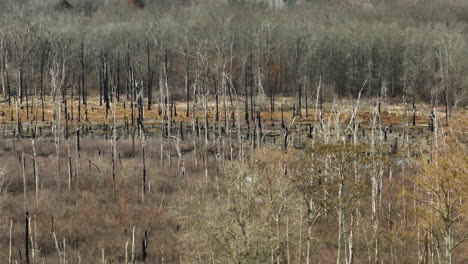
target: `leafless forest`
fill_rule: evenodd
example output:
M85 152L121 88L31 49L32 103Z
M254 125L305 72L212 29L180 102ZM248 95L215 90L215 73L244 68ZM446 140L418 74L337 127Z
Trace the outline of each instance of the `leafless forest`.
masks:
M0 263L16 264L157 263L236 263L307 264L400 263L439 264L468 263L468 2L461 0L70 0L0 0Z

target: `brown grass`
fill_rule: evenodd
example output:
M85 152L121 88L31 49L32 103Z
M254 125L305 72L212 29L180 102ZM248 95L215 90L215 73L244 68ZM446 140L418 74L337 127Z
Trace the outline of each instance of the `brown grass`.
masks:
M87 106L88 112L88 121L85 121L85 108L83 104L81 107L81 121L78 123L78 101L73 101L73 120L70 120L70 125L79 125L83 124L90 125L108 125L113 123L112 107L106 118L105 104L99 105L99 98L89 97ZM259 110L261 108L261 117L268 124L272 117L277 124L281 119L281 105L284 105L284 119L288 122L293 119L292 105L296 103L294 98L282 97L275 100L275 110L271 115L270 110L270 103L267 99L256 103ZM27 117L27 109L25 101L20 107L20 120L24 123L36 124L40 126L46 127L51 125L53 105L47 97L45 104L45 122L41 121L42 113L40 101L29 102L29 120ZM405 117L404 105L400 104L382 104L381 118L385 125L399 125L404 123L405 121L412 122L412 111L409 104ZM13 101L11 107L5 102L0 105L0 124L7 125L17 123L16 105ZM116 120L117 124L124 124L126 118L130 123L131 117L131 111L130 102L121 97L121 102L116 103ZM148 126L161 124L164 117L158 114L158 102L152 105L152 109L148 111L146 101L145 104L145 122ZM177 102L177 116L173 117L175 122L192 123L195 117L191 110L190 117L186 117L186 104L183 102ZM418 103L416 121L417 125L427 125L429 121L430 109L425 105ZM309 115L306 117L305 103L303 103L302 118L296 115L295 123L309 123L314 121L315 111L315 102L309 101ZM368 122L371 118L371 114L370 110L372 101L362 99L359 108L359 119L363 122ZM342 100L336 103L339 105L338 111L342 113L342 118L343 122L348 122L347 118L352 111L354 101L346 100ZM241 101L238 109L230 107L229 99L227 102L228 107L227 114L227 120L230 121L231 112L239 112L242 121L244 116L244 103ZM332 107L332 103L324 103L323 117L326 121L331 114ZM215 104L212 100L208 106L208 116L210 120L215 120ZM224 109L221 101L219 105L220 114L220 120L224 122ZM201 121L205 119L204 108L200 107L198 116ZM439 107L440 118L444 119L445 113L444 107ZM68 103L70 117L72 110L72 105L70 101ZM62 108L62 120L65 124L64 112ZM135 116L139 110L135 107Z
M99 261L104 250L108 263L123 263L126 241L130 252L132 227L136 228L135 252L137 260L141 260L141 245L145 230L149 232L148 263L178 263L182 253L184 259L191 259L188 253L195 248L208 251L207 237L212 233L203 231L200 221L210 220L211 214L202 215L201 220L192 219L195 213L217 211L220 220L225 221L225 215L231 213L225 208L232 200L218 200L218 183L227 184L230 177L243 173L258 173L269 179L283 181L281 163L283 158L290 163L289 175L300 168L299 163L293 163L304 156L302 152L291 149L286 154L276 146L267 146L251 154L247 153L243 161L229 161L229 150L226 150L224 159L216 160L217 143L212 137L208 145L199 144L198 149L198 166L195 165L193 141L189 140L180 143L184 153L186 176L179 179L178 158L174 140L161 141L151 137L146 140L147 181L149 189L142 201L142 178L143 170L141 141L137 137L133 147L131 138L122 138L117 141L116 180L115 189L112 175L111 142L92 134L82 138L78 177L74 176L70 190L68 190L68 152L66 141L62 140L59 178L56 171L57 165L55 144L52 137L36 138L40 184L39 207L35 204L35 185L32 159L26 158L26 197L24 191L21 154L33 155L31 140L24 138L0 138L0 165L5 174L5 188L0 201L0 263L7 263L9 251L9 223L13 219L12 248L13 261L24 262L24 203L32 218L31 229L39 261L46 263L58 263L58 254L53 236L54 232L62 250L65 242L68 263L78 263L79 255L83 263L95 263ZM331 211L327 217L319 220L314 231L313 259L328 263L334 263L336 248L336 213ZM389 221L383 213L382 225L386 233L382 254L389 254L388 241L392 240L402 261L415 262L414 254L405 254L415 250L414 226L388 231ZM407 190L409 179L403 180L401 167L393 166L393 182L385 178L384 201L394 201L395 206L401 206L401 197ZM369 197L363 199L363 216L361 226L355 233L356 250L359 254L356 261L366 259L366 242L371 232L362 228L369 224ZM404 116L403 107L396 105L388 105L382 108L382 120L385 125L400 129L412 115ZM452 121L458 128L447 128L448 133L452 133L459 138L466 139L468 124L466 108L454 112ZM105 118L104 108L99 106L96 100L92 100L89 124L93 126L108 124L111 120ZM409 144L411 154L430 151L430 146L424 142L431 136L427 132ZM359 122L364 126L368 126L370 117L370 102L363 101L358 113ZM348 101L340 104L340 119L343 125L348 123L352 106ZM296 239L291 245L291 250L297 250L297 233L300 227L292 225L297 217L296 213L289 216L291 220L291 239ZM161 121L155 105L152 111L146 112L146 124L157 124ZM421 104L416 129L422 130L427 123L426 111ZM76 167L75 140L71 139L70 144L74 174ZM311 110L307 119L303 110L304 117L294 122L305 124L312 122L314 114ZM338 114L330 111L333 105L326 103L324 116L325 120ZM265 111L260 114L267 125L270 119L270 112ZM281 113L276 110L273 114L276 126L280 123ZM169 150L161 161L161 143L165 144ZM285 114L286 123L292 122L292 114L290 108ZM4 120L3 128L8 130L15 121ZM233 146L234 158L238 157L239 146L236 141ZM119 123L128 112L128 108L124 111L118 111ZM209 178L205 178L204 157L208 157L207 166ZM182 103L178 103L179 115L185 116ZM406 168L405 177L409 177L414 173L411 168ZM264 224L274 225L272 218L265 218ZM186 246L189 241L200 244L192 248ZM465 255L459 249L456 253L459 260ZM0 105L0 111L10 111L6 105ZM191 122L187 118L178 116L180 121ZM197 201L203 201L203 208L197 206ZM296 192L294 186L289 186L292 193ZM191 223L193 230L188 228L185 223ZM42 126L50 126L50 121L46 121ZM246 142L245 149L250 150L251 146ZM21 109L22 118L25 118L25 110ZM226 173L222 167L233 169ZM258 195L266 195L260 188ZM283 233L285 224L283 219L281 229ZM211 108L210 119L215 116ZM49 111L46 119L51 119ZM167 157L171 155L171 165ZM272 182L265 181L266 186Z
M171 167L167 163L163 168L156 160L159 155L158 141L147 140L147 176L151 189L142 201L141 186L142 176L141 145L135 146L136 156L121 155L121 159L116 162L116 190L114 194L111 165L110 145L103 140L83 139L80 163L79 177L73 179L72 188L68 191L68 168L65 154L61 157L60 191L57 187L55 148L50 148L54 144L47 139L37 139L36 147L40 155L38 159L40 183L40 192L39 209L35 205L35 187L31 160L26 160L27 193L26 197L27 209L32 217L32 230L40 258L47 263L56 263L58 255L51 231L55 232L61 248L65 238L67 256L74 264L80 254L83 263L92 263L99 259L103 248L111 263L123 261L125 242L131 238L132 227L136 227L136 256L141 259L141 241L145 230L149 231L149 256L148 261L153 263L163 258L170 263L177 259L177 245L174 237L177 225L173 217L167 212L168 204L180 194L181 189L175 180L177 173L177 159L173 161ZM13 146L13 140L1 139L0 152L0 164L5 166L7 190L7 199L2 205L2 215L0 227L0 259L8 261L9 221L14 220L13 237L13 259L20 260L19 249L24 254L24 197L21 165L17 157L23 153L32 154L30 140L15 139L16 151ZM201 177L203 171L196 168L191 162L187 162L190 178ZM131 140L123 140L118 143L119 153L126 152L131 148ZM73 169L75 169L75 156L73 152ZM62 145L62 153L66 153L66 147ZM89 160L92 164L89 170Z

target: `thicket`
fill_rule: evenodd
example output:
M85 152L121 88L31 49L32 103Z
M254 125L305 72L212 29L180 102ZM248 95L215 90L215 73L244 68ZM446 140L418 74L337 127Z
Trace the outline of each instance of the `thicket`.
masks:
M281 149L274 145L238 140L233 135L224 137L209 132L210 142L194 134L181 140L175 136L169 140L141 137L116 140L76 137L57 147L53 139L45 137L30 140L22 138L0 139L0 181L0 259L5 263L313 263L467 263L468 169L466 118L454 118L450 128L438 127L423 141L395 136L395 153L391 154L385 144L387 133L382 131L377 107L373 107L374 119L365 136L345 142L347 129L340 128L340 113L332 114L337 122L321 122L305 150L298 150L288 143L288 149Z
M467 103L468 65L466 53L467 39L468 5L462 2L430 0L416 3L396 2L376 4L371 7L354 6L338 1L318 1L302 2L279 9L271 8L263 3L223 3L212 1L188 3L182 1L173 3L148 1L144 9L134 8L125 1L70 1L72 8L56 9L51 3L27 1L1 1L0 32L1 83L4 96L26 94L50 94L51 88L46 85L50 69L55 61L65 62L66 78L64 87L79 86L83 80L82 95L96 93L100 88L96 80L104 60L112 70L111 78L118 83L118 94L128 92L130 73L145 89L145 96L154 97L158 95L164 80L168 82L168 92L176 98L187 97L201 87L210 94L215 94L217 84L224 76L229 79L229 90L239 95L246 94L249 90L256 95L286 95L300 98L301 94L312 94L321 80L325 99L334 96L356 96L364 84L363 95L401 97L452 106Z

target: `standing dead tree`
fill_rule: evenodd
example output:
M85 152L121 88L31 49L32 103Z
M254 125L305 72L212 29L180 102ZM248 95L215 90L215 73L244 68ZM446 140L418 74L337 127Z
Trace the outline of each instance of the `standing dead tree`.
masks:
M85 89L85 54L84 41L83 37L81 41L80 54L80 70L79 89L80 87L78 94L78 121L81 121L81 105L83 104L85 107L85 118L86 122L88 120L87 115L87 103Z
M151 110L152 100L153 81L154 73L152 72L151 65L150 43L148 39L146 40L147 58L147 92L148 104L147 109L150 110Z
M46 72L46 69L51 49L48 40L46 40L41 46L40 51L41 53L40 57L39 70L39 83L40 93L42 116L42 121L45 121L45 97L44 84L44 80Z
M8 46L6 42L7 41L5 35L3 29L0 38L0 72L1 78L2 92L3 98L8 98L9 104L11 104L10 97L11 96L9 87L8 68Z
M62 117L61 109L62 109L60 97L61 97L62 88L65 82L65 68L65 60L56 58L50 70L50 83L52 91L52 106L53 104L52 113L52 129L54 136L54 140L56 148L56 160L57 164L56 175L57 185L60 190L60 180L60 163L61 134L62 136L61 127L61 115Z

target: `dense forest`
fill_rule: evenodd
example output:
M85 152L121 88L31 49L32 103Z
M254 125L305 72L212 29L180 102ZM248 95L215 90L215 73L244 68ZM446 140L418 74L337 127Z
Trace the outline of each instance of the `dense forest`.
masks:
M430 264L468 263L468 21L468 1L462 0L13 0L0 1L0 263L17 264L146 263L309 264L316 263L359 264L407 263Z
M41 83L38 92L48 94L51 89L43 84L53 60L65 61L66 72L70 74L65 85L73 86L84 80L87 93L94 94L99 90L96 80L99 66L104 59L112 70L112 78L119 82L118 92L125 94L127 75L131 67L135 73L135 78L145 86L145 96L155 97L160 88L162 78L167 79L170 93L181 98L197 87L206 86L209 93L214 93L213 77L217 83L225 74L229 79L229 90L241 94L252 87L254 94L275 94L296 96L313 91L321 80L328 101L335 95L356 97L365 81L364 96L401 97L437 104L459 105L467 102L466 75L468 63L465 58L467 36L468 5L462 1L440 1L432 0L410 4L403 1L378 2L373 5L353 5L345 1L311 1L285 5L281 8L271 8L265 3L248 3L244 1L187 3L166 1L149 1L143 9L122 1L69 1L74 4L64 7L62 2L2 1L1 32L0 41L2 89L4 95L32 93L33 82Z

